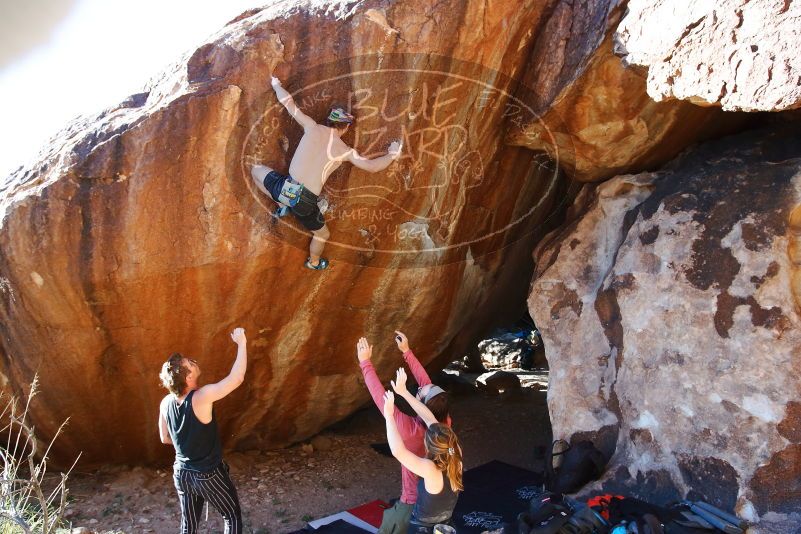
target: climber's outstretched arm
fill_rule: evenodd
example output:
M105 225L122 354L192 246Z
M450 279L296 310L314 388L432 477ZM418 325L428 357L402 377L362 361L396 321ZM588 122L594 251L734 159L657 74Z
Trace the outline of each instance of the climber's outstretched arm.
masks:
M271 79L271 84L279 101L287 110L294 119L305 129L309 128L317 124L316 122L301 111L295 103L291 95L283 88L279 79L273 76Z
M398 141L394 141L390 144L387 155L372 159L365 158L359 154L355 149L351 149L347 156L347 160L357 167L364 170L372 173L382 171L388 167L392 162L400 156L402 146Z

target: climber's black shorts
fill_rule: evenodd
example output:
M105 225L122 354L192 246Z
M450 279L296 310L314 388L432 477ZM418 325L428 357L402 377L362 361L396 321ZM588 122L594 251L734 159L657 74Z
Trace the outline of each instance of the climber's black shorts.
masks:
M300 199L296 205L290 208L290 212L298 219L305 228L311 231L316 231L322 228L325 224L325 220L318 206L318 196L304 188L301 194Z
M325 220L318 206L318 196L304 188L296 205L290 208L290 212L298 219L305 228L311 231L315 231L321 229L325 224ZM285 181L291 177L272 170L264 177L263 184L265 188L276 202L283 186Z

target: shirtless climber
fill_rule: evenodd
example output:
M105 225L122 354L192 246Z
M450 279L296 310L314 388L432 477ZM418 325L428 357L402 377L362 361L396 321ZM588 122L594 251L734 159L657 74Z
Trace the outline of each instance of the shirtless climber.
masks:
M333 107L323 125L317 123L300 110L289 93L282 87L279 79L273 76L271 82L279 101L303 128L304 133L290 163L289 176L283 175L264 165L253 165L251 175L259 190L268 195L276 201L287 206L300 223L313 234L309 249L309 256L305 264L308 269L321 270L328 266L328 260L320 256L330 234L318 204L318 197L327 179L343 162L348 161L359 168L371 172L381 172L400 156L401 144L395 140L391 143L386 155L372 159L364 158L354 149L345 144L341 139L355 119L341 107Z

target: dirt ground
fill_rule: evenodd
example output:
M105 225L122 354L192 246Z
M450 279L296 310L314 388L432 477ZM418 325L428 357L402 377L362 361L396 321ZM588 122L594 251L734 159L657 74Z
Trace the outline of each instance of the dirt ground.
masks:
M284 450L229 453L225 456L240 497L247 532L266 534L290 532L303 527L310 520L326 516L375 499L390 500L400 493L400 467L395 459L376 453L369 445L386 442L383 419L372 405L307 442ZM463 444L465 467L469 469L495 459L530 469L541 470L541 451L552 439L543 387L548 377L543 373L529 373L521 376L524 387L521 394L492 396L466 386L451 389L453 426ZM95 473L75 473L70 482L71 504L66 515L73 527L86 527L82 532L107 533L171 533L179 531L180 513L169 464L160 468L107 468ZM212 509L202 524L201 532L216 533L223 531L221 517Z

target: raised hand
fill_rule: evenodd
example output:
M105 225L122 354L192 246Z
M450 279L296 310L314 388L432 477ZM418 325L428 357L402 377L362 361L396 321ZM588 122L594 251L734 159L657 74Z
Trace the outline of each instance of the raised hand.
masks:
M399 350L404 353L409 350L409 344L406 335L401 332L396 330L395 335L396 333L395 340Z
M359 362L362 362L370 359L372 355L372 346L368 344L366 337L361 337L358 341L356 346L357 350L357 355Z
M246 343L245 329L238 327L233 330L230 335L233 342L239 345Z
M407 380L407 376L405 371L402 367L397 370L395 380L391 382L391 386L394 391L398 394L402 396L407 392L407 388L406 384Z
M402 148L402 143L398 141L394 141L389 145L388 152L393 160L397 159L400 156Z
M390 391L386 391L384 395L384 408L383 413L385 418L389 418L393 415L394 411L394 394Z

